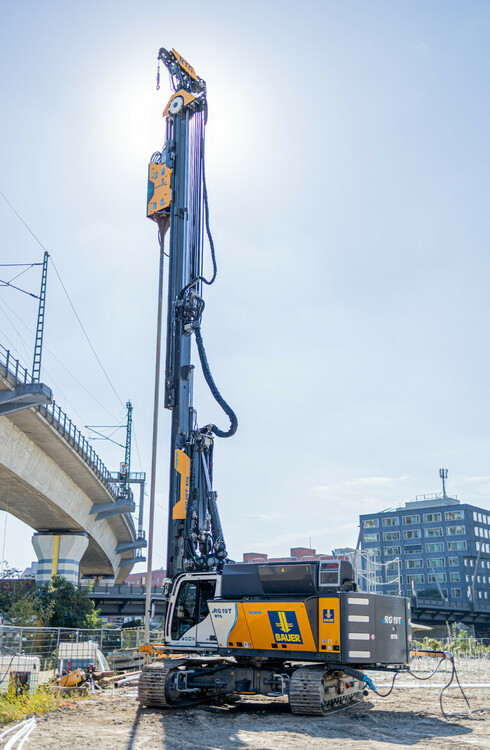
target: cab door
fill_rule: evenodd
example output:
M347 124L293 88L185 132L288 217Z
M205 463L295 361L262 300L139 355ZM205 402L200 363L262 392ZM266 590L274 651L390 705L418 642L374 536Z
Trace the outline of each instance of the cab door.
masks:
M196 613L198 598L198 581L195 579L184 579L180 583L171 613L171 619L169 625L170 633L166 628L171 643L191 646L195 646L196 642Z
M196 631L196 641L198 645L217 648L217 640L207 602L215 597L216 589L216 579L201 579L199 583L199 609L197 626Z
M165 623L166 641L171 645L191 648L201 645L208 647L217 647L217 642L207 602L215 596L216 584L216 577L206 577L190 576L181 580L176 592L173 605L169 612L170 619Z

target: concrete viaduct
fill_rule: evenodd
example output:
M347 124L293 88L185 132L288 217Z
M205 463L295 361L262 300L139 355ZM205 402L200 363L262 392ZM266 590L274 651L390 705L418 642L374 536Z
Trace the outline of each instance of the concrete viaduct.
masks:
M142 529L142 518L137 533L132 515L135 509L132 497L119 497L117 480L103 464L88 442L63 411L52 401L50 389L42 384L32 384L29 373L0 345L0 508L14 515L34 529L33 545L38 557L38 581L48 581L54 573L64 576L75 584L87 577L119 583L125 579L135 562L144 560L139 551L146 546Z

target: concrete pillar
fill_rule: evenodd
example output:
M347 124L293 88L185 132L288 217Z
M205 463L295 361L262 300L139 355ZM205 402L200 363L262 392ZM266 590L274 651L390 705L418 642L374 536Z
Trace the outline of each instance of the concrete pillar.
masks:
M37 583L45 583L50 581L53 576L58 575L62 576L76 586L79 582L79 572L80 562L88 545L88 539L86 533L70 533L38 532L32 538L32 543L38 559L36 578Z

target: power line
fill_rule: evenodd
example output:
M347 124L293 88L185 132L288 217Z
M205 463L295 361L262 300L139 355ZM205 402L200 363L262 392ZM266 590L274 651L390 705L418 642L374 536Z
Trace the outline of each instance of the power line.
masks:
M38 295L36 295L33 293L27 291L15 285L10 282L6 282L0 278L0 282L1 286L6 287L10 287L27 295L28 296L38 299Z
M125 408L125 406L114 387L93 346L90 340L71 300L55 264L51 254L50 255L52 264L71 307L89 345L110 386L122 407ZM44 251L48 253L48 250L17 211L0 189L0 194L13 212Z
M115 416L84 384L45 344L44 347L48 353L78 384L102 409L116 421L119 418ZM33 334L34 332L6 301L0 299L0 306L5 305L30 334ZM23 340L19 332L10 320L11 325L18 334L22 341ZM28 354L28 356L32 356L32 354Z
M97 361L109 384L116 397L119 401L122 407L125 408L124 404L119 396L94 348L83 325L73 304L52 257L51 255L51 263L54 269L67 298L68 301L73 311L83 333Z
M79 412L56 382L55 380L45 367L45 371L49 378L49 380L55 387L60 394L61 394L65 401L71 409L77 416L82 424L83 418ZM18 347L14 344L6 333L0 328L0 332L4 338L10 345L12 351L17 354L19 359L21 359L22 355ZM27 349L27 345L22 335L13 325L8 316L4 313L6 317L19 337L20 342L24 345L27 357L29 353Z

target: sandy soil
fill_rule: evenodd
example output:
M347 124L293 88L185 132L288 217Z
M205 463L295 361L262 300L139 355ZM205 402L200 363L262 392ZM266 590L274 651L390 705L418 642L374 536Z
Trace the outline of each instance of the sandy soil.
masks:
M244 700L234 705L210 705L175 711L139 708L134 689L109 694L105 693L96 699L65 706L38 723L29 744L37 750L51 750L61 745L86 750L150 750L163 748L175 750L229 750L240 748L263 750L317 749L348 750L388 750L413 747L419 750L469 750L490 749L490 712L473 714L472 718L444 720L439 707L439 688L396 689L385 699L370 694L361 704L323 717L300 717L291 714L285 699L264 699ZM489 688L466 690L472 707L490 706L490 692ZM462 711L465 707L457 691L449 690L443 706L447 712Z

